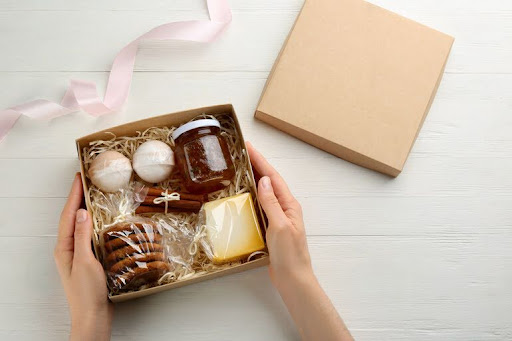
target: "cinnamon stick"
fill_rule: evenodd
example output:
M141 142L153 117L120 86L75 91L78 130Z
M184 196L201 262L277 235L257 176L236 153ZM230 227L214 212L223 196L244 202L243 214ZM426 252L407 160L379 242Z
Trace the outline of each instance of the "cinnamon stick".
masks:
M153 196L147 195L144 199L144 200L141 204L141 205L158 206L158 205L154 203L154 200L159 197L157 196Z
M168 201L168 210L171 211L198 212L202 205L200 202L196 201L176 200L178 201ZM135 212L136 214L153 213L165 213L165 203L148 205L143 204L136 209Z
M187 200L204 202L208 201L207 198L207 194L199 194L183 193L179 193L180 197L180 199ZM147 196L160 197L165 190L166 189L156 188L149 188L147 194ZM169 194L173 192L169 190Z
M164 208L157 206L140 206L136 208L135 213L136 214L155 213L165 213L165 208Z
M176 208L194 210L199 210L203 204L199 201L187 200L172 200L167 202L167 207L172 208ZM144 200L140 205L149 206L165 207L165 202L164 202L157 204L154 203L154 199L158 197L150 196L146 196Z

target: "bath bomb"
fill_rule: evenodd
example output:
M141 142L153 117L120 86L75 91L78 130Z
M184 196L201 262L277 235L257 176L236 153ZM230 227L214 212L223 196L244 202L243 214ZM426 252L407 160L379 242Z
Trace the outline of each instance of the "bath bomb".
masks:
M119 152L113 151L105 151L97 156L92 162L88 172L89 177L94 185L98 187L101 190L107 192L115 192L128 185L132 174L132 168L130 160Z
M174 167L175 163L174 153L170 147L166 143L155 140L151 140L140 145L133 156L133 167L138 176L143 180L150 183L157 183L168 179Z

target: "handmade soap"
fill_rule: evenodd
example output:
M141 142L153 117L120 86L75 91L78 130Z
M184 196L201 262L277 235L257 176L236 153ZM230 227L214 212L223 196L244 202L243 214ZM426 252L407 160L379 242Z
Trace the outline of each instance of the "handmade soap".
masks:
M265 245L254 207L253 201L249 193L245 193L238 195L213 201L204 204L203 211L206 226L207 244L207 252L214 263L220 264L242 259L256 251L264 250Z

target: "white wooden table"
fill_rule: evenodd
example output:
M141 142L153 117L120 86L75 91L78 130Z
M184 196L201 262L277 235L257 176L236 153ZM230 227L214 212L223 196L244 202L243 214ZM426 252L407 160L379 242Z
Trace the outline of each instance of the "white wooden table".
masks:
M139 52L130 98L123 112L96 119L80 112L45 123L22 118L0 146L0 259L3 265L0 286L0 340L65 340L70 328L66 302L52 258L59 215L77 166L74 138L118 124L180 109L232 102L240 116L244 132L281 172L304 207L310 249L318 278L358 340L512 340L512 2L505 0L470 1L464 0L379 0L375 3L457 37L438 94L402 175L394 180L340 160L253 119L253 112L273 62L301 6L303 0L231 0L234 22L217 43L210 45L162 42L146 43ZM208 18L202 0L98 0L80 1L54 0L0 0L0 108L41 97L59 101L70 77L97 81L103 92L110 65L117 51L133 38L159 24L175 20ZM297 333L277 292L272 287L265 268L194 285L117 306L113 334L113 340L266 340L297 339Z

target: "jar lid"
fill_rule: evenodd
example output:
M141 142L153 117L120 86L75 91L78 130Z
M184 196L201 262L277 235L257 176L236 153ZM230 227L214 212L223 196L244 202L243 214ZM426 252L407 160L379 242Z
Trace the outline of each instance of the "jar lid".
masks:
M184 133L193 129L212 126L221 128L220 127L220 123L218 120L214 119L202 119L190 122L183 125L178 128L173 132L172 137L175 140L181 135Z

